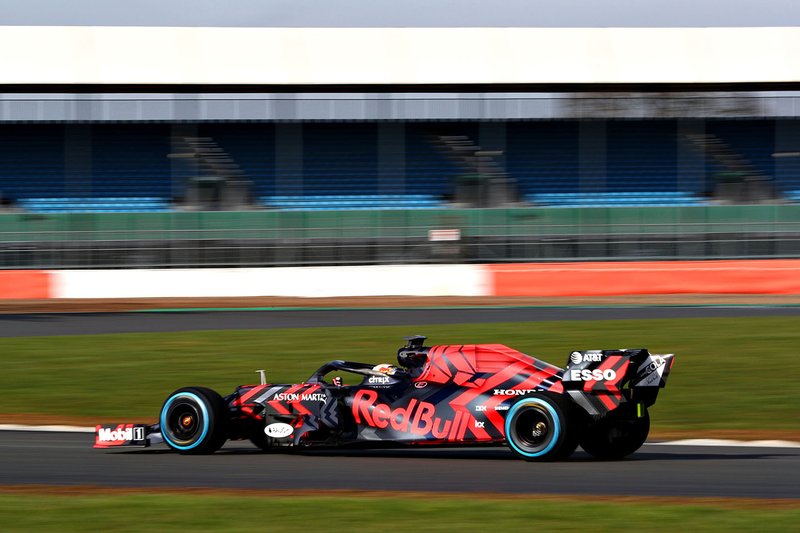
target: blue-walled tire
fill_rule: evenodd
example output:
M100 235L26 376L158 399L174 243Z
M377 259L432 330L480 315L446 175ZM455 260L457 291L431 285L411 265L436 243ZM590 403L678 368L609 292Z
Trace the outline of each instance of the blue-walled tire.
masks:
M177 390L170 395L163 404L159 418L161 432L165 442L169 447L183 454L210 454L221 448L227 438L227 406L219 394L210 389L202 387L185 387Z
M514 404L508 412L505 423L506 442L511 450L519 457L527 461L551 461L566 458L574 452L577 446L578 436L577 428L569 401L556 394L538 393L527 397Z

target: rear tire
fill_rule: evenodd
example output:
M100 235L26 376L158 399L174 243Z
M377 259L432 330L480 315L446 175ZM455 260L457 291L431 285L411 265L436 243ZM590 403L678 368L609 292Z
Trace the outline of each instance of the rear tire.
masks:
M222 397L213 390L202 387L185 387L177 390L170 395L162 406L159 419L162 436L169 447L183 454L210 454L221 448L227 438L228 409Z
M606 460L614 460L623 458L635 452L643 445L649 433L650 423L649 414L644 406L642 406L642 416L638 418L635 406L627 407L623 405L595 424L590 426L585 429L580 441L581 447L588 453L597 459Z
M505 432L507 444L517 456L527 461L552 461L568 457L576 449L578 441L578 430L571 404L567 399L555 394L539 393L530 396L514 404L509 411L505 423Z

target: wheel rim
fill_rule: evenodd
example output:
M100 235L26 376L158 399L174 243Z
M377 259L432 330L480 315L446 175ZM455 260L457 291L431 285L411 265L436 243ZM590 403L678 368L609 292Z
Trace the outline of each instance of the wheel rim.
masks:
M506 426L506 438L512 448L522 455L529 457L537 457L545 454L551 450L555 445L560 433L560 429L556 412L549 404L542 400L535 398L515 404L510 411Z
M180 450L189 450L199 445L205 437L209 428L208 412L204 403L198 396L192 393L179 393L169 398L162 409L161 422L162 435L167 443Z
M167 417L168 430L173 439L181 444L189 444L196 436L200 428L200 414L196 406L189 402L185 401L178 401L173 403L168 412Z

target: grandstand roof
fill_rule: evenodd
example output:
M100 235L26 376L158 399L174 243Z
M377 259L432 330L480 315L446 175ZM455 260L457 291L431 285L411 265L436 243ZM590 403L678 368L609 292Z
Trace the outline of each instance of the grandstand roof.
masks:
M400 85L688 84L800 83L800 27L680 28L305 28L0 26L0 47L7 52L0 56L0 85L239 85L272 86Z
M111 2L107 0L71 0L66 4L49 0L0 0L1 25L99 26L244 27L638 27L747 27L800 26L800 14L796 0L634 0L459 0L239 0L233 3L216 0L128 0L124 2Z

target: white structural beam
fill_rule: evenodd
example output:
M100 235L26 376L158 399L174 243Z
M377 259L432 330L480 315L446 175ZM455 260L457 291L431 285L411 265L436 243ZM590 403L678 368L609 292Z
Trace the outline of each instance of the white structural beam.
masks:
M800 28L224 28L0 26L0 84L232 84L253 85L538 84L773 83L800 82Z

